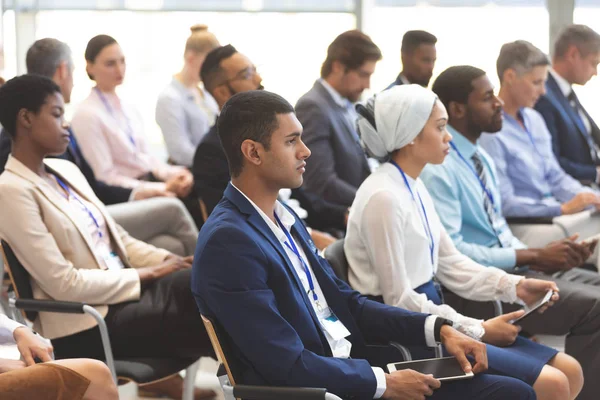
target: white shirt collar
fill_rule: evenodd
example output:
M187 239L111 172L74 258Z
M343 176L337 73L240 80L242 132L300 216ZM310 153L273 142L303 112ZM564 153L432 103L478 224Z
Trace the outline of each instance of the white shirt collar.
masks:
M234 188L245 197L256 210L278 239L282 242L287 241L287 237L280 227L269 218L256 204L232 183L231 184ZM277 199L274 211L287 231L290 232L291 228L295 223L295 218Z
M572 90L571 84L564 78L560 75L552 68L550 68L549 71L550 73L556 81L561 91L565 97L569 96Z
M403 74L399 74L400 81L404 84L406 85L410 85L411 83Z
M325 88L332 97L335 102L341 107L345 109L349 107L347 106L352 103L336 91L325 79L319 77L319 81Z

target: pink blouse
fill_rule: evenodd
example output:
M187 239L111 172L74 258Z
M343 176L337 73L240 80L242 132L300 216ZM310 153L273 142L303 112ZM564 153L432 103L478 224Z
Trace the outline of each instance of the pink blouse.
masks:
M181 171L182 167L169 165L151 154L146 141L141 117L135 108L121 101L117 95L101 92L94 87L89 95L77 108L71 123L75 135L82 153L90 165L97 179L112 185L133 188L140 186L149 187L164 190L166 186L164 182ZM151 172L157 178L163 182L146 182L138 179Z

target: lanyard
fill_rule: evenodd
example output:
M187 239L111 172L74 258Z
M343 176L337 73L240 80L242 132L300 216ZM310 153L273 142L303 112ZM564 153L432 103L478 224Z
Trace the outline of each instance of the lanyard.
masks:
M431 264L434 265L434 251L435 245L433 237L425 208L419 193L416 191L423 214L419 213L420 218L426 233L429 237L430 242L429 243ZM402 169L395 161L391 160L390 163L396 167L401 174L414 202L416 203L416 200L412 190L404 172Z
M104 105L107 111L113 118L118 125L120 125L113 110L105 96L102 93L97 87L93 87L100 99ZM133 130L129 119L122 109L122 113L126 121L127 127L126 134L134 149L136 148L136 142L133 134Z
M308 282L309 286L309 290L308 294L312 294L312 296L318 311L321 312L322 308L318 299L318 296L315 290L314 283L309 269L306 263L303 258L302 258L296 245L287 229L282 224L278 216L275 214L276 221L285 234L288 240L284 244L297 256L300 261L306 275Z
M450 141L450 144L453 149L472 172L479 182L483 190L484 191L491 202L495 210L495 203L493 195L489 189L488 189L480 178L479 176L472 165L468 162L460 152L456 146L453 141Z
M90 218L94 223L97 229L98 234L101 239L103 236L100 226L97 220L91 211L71 190L57 175L53 175L58 183L67 193L67 201L71 195L81 206L87 213Z

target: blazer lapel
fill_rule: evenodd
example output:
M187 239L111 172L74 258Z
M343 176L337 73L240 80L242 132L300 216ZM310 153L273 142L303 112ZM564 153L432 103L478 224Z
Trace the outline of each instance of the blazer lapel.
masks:
M330 108L330 114L333 114L340 124L344 126L347 132L345 133L354 141L360 144L358 136L355 127L352 126L344 114L345 110L338 104L335 101L327 90L320 81L316 81L314 87L319 93L327 102Z
M571 105L568 99L563 94L554 78L550 75L549 75L546 86L547 86L547 99L563 114L563 118L570 119L577 127L581 135L583 135L587 142L588 135L584 123Z
M316 325L320 327L316 314L300 280L285 250L275 235L254 207L240 192L229 183L225 191L224 196L237 206L241 212L248 215L248 221L275 249L283 259L288 272L292 275L306 307L310 313Z

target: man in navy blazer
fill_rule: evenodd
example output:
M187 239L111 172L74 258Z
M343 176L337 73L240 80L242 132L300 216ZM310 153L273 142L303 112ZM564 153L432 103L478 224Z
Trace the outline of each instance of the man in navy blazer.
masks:
M194 259L192 275L192 290L201 313L215 318L227 333L234 356L242 366L237 381L244 384L307 387L321 387L344 398L422 399L426 395L433 395L432 399L534 399L535 395L531 387L516 379L484 374L477 375L474 379L441 384L434 377L407 370L385 374L381 368L373 367L365 360L355 357L365 350L366 343L388 343L391 339L407 345L432 346L441 341L449 353L455 355L466 371L481 372L488 366L484 345L458 332L444 318L403 310L369 300L336 278L329 264L319 256L305 227L291 210L277 201L279 189L299 187L310 151L301 140L302 128L288 102L279 96L265 91L251 91L234 95L224 106L218 121L218 131L229 163L232 179L219 203L201 230ZM466 357L469 353L475 360L472 368Z
M356 114L353 104L358 101L363 91L370 87L370 77L374 72L377 61L381 59L381 51L368 36L356 29L341 34L328 46L327 57L321 68L321 78L317 80L311 89L299 99L296 105L297 117L304 128L305 141L312 153L311 163L306 168L304 188L334 204L350 207L354 199L357 189L370 173L369 165L356 130Z
M600 61L600 35L590 28L584 25L571 25L560 34L555 44L554 55L551 69L546 84L546 94L539 99L535 107L537 111L541 113L552 136L553 150L562 168L569 174L580 181L600 183L600 130L596 124L581 104L571 86L573 84L585 85L591 77L597 74L597 67Z

